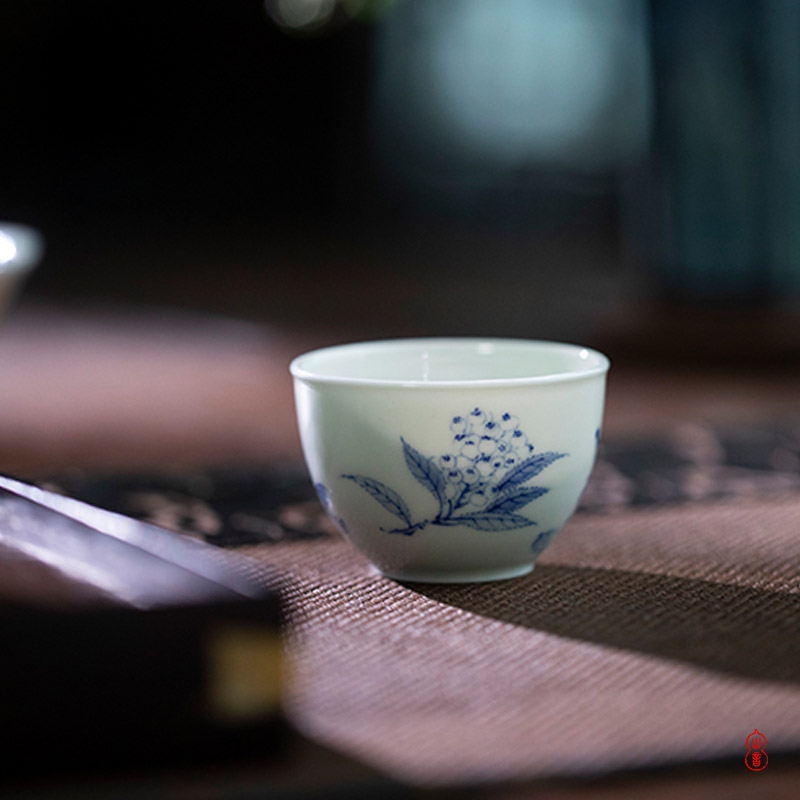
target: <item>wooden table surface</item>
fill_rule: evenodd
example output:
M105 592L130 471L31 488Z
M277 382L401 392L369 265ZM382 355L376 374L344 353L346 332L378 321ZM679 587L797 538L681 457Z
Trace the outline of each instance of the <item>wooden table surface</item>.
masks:
M0 471L32 476L75 467L129 469L140 467L209 465L301 459L288 365L292 357L311 348L351 340L352 332L271 327L232 319L153 309L83 310L22 306L6 322L0 333ZM656 435L667 425L709 422L728 424L751 421L800 419L800 371L793 365L738 368L731 366L649 364L616 359L612 356L604 434L611 438Z

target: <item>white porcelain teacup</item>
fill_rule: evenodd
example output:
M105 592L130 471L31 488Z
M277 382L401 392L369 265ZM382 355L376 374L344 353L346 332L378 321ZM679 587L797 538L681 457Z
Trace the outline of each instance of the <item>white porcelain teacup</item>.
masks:
M378 341L330 347L301 355L292 362L299 428L306 462L324 507L352 543L386 575L401 580L425 582L468 582L509 578L529 573L536 559L575 510L594 462L601 429L608 359L600 353L580 346L550 342L498 339L440 338Z

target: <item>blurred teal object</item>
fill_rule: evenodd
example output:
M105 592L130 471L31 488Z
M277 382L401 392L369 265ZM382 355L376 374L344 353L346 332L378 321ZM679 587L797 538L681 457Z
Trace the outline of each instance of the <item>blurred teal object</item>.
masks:
M771 305L800 287L800 4L792 0L655 0L651 3L655 84L655 129L648 212L647 252L661 295L682 302L728 306Z
M601 177L613 176L645 155L649 137L650 109L646 0L491 0L440 0L436 3L408 0L398 4L381 24L376 41L374 99L374 142L384 164L404 185L458 199L486 188L529 182L535 174Z

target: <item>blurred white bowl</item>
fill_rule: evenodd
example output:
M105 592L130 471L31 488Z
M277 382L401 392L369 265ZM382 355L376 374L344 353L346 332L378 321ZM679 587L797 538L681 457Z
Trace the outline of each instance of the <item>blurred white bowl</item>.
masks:
M16 296L24 280L40 260L44 252L44 241L41 235L30 227L14 223L0 222L0 315L4 314Z

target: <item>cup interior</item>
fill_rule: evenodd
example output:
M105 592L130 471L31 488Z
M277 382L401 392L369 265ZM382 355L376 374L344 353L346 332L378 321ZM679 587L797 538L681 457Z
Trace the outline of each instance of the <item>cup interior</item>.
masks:
M461 385L475 383L536 383L576 379L604 373L608 368L608 359L597 351L575 345L551 342L501 339L407 339L351 344L317 350L298 357L292 364L292 374L298 378L314 381L340 383L424 385Z

